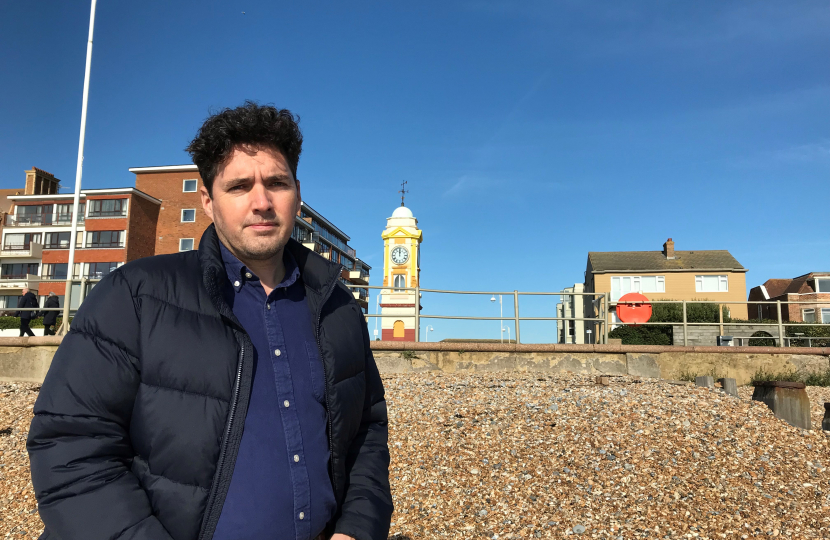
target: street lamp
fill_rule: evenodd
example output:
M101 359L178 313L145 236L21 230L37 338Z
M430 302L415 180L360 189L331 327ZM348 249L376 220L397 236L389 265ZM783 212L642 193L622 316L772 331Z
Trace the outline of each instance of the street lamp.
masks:
M503 342L503 334L504 330L503 323L502 317L503 319L503 308L502 295L499 295L500 315L500 339L502 344ZM496 298L493 295L490 300L491 302L495 302Z
M377 342L378 338L378 320L380 319L379 314L379 306L380 294L376 294L376 311L375 315L376 315L375 319L376 323L374 331L374 337Z
M588 336L588 344L591 344L592 342L591 336L592 332L592 330L586 330L586 332Z
M430 325L428 325L425 330L426 343L427 342L429 342L428 336L430 331L434 331L434 328Z
M508 334L508 342L509 344L511 339L510 336L510 328L508 327L503 327L502 330L503 333L506 330Z

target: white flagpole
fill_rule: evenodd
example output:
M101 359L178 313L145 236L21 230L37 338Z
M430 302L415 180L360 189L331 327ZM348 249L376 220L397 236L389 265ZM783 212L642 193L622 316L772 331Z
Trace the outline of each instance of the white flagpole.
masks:
M94 20L97 0L91 0L91 6L84 81L80 133L72 214L70 240L67 270L67 280L64 300L63 321L60 334L64 334L68 331L69 312L71 300L71 281L74 277L74 263L78 216L82 174L87 111L93 39Z

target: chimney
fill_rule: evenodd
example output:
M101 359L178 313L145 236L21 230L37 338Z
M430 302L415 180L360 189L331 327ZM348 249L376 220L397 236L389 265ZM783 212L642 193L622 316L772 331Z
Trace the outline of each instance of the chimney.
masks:
M669 238L663 245L663 253L667 259L675 259L675 254L674 243L672 239L673 238Z

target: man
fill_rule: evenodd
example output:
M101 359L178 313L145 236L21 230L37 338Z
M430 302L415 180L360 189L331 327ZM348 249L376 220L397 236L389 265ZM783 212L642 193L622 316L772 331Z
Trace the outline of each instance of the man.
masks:
M303 137L291 112L248 102L208 118L188 148L205 184L200 190L204 209L213 222L203 234L198 251L152 257L128 263L102 280L84 301L54 359L36 403L28 443L34 488L47 539L194 540L309 540L317 537L335 540L386 540L392 511L388 474L387 417L382 383L370 349L367 327L352 294L339 280L341 269L290 239L301 198L296 173Z
M20 338L25 335L34 336L33 332L29 326L31 319L36 318L37 312L31 309L16 312L20 319ZM25 287L22 290L22 296L19 298L17 307L18 309L27 308L38 308L38 302L34 294L30 292L29 288Z
M58 310L51 310L49 311L44 311L43 319L44 329L44 336L56 334L54 326L56 325ZM60 307L58 298L54 292L50 292L43 308L58 308Z

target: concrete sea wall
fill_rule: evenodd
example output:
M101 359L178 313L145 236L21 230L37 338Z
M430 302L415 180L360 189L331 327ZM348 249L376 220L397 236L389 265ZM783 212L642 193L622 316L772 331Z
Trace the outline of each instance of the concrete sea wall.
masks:
M771 372L791 371L814 372L830 369L830 348L720 347L674 347L652 346L530 344L508 344L461 342L448 343L384 342L374 341L371 346L380 371L386 373L503 371L569 372L590 375L628 375L646 378L679 379L683 373L735 378L739 384L748 384L755 372L762 368ZM42 382L62 338L50 337L0 337L0 380Z

